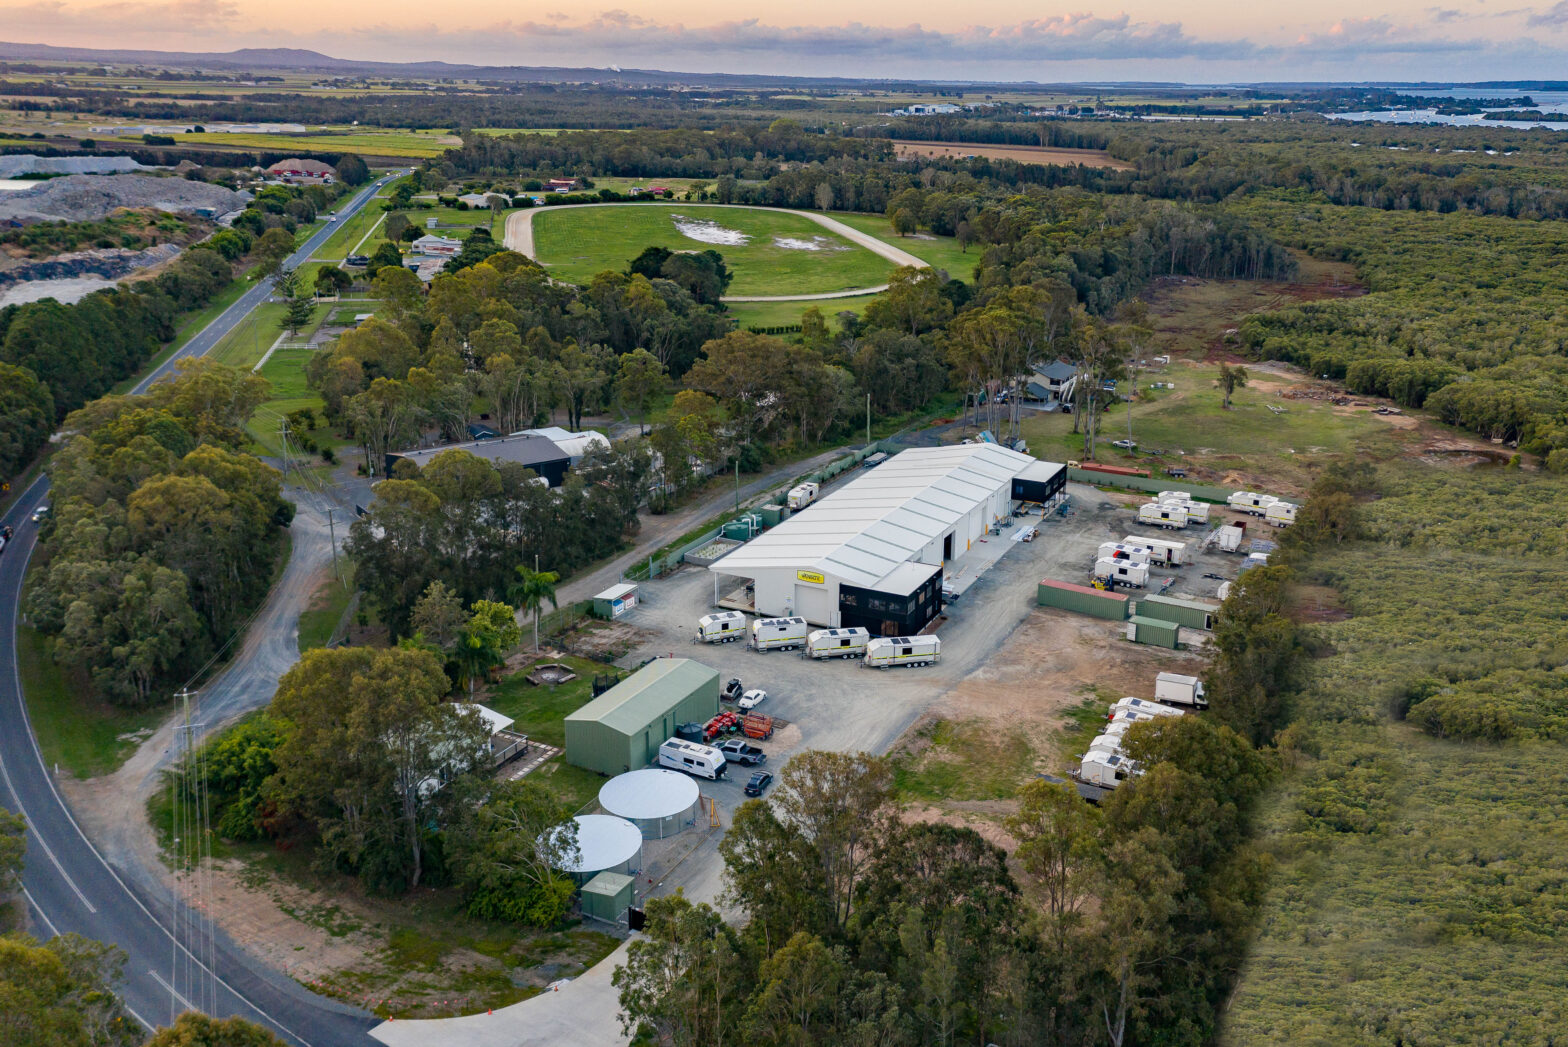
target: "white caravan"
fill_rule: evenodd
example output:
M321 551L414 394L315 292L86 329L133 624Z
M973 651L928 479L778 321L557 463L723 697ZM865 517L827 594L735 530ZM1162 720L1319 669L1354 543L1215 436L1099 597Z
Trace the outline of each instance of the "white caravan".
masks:
M863 656L870 638L868 630L862 628L817 629L808 634L805 653L812 659L845 658L859 658Z
M1145 563L1141 564L1126 560L1101 559L1096 561L1092 573L1094 578L1111 578L1119 585L1136 588L1142 588L1146 586L1149 576L1149 566Z
M1282 528L1294 523L1296 519L1298 508L1296 504L1283 501L1277 501L1267 507L1265 514L1265 522L1273 526Z
M691 774L698 777L715 780L723 777L726 770L726 759L719 749L677 738L672 738L661 744L659 751L659 766Z
M1091 752L1085 754L1081 761L1078 777L1086 783L1106 788L1114 788L1128 778L1140 773L1137 763L1120 754L1107 754L1099 752Z
M791 489L787 496L787 505L789 509L794 510L802 509L811 504L817 499L820 490L818 482L804 482Z
M1264 516L1268 507L1279 500L1275 496L1253 492L1239 491L1231 494L1226 501L1231 508L1256 516Z
M895 666L922 666L932 664L940 660L940 639L933 635L918 635L916 636L872 639L867 643L863 666L885 669Z
M1146 565L1150 562L1150 550L1146 547L1113 542L1101 543L1098 549L1097 558L1101 560L1123 560Z
M726 643L741 639L745 634L745 615L738 611L725 611L705 615L699 619L694 642L709 643Z
M805 646L807 633L807 621L802 617L796 616L753 620L750 631L750 646L760 652L777 649L783 650L796 649Z
M1179 567L1183 562L1185 550L1185 543L1150 536L1126 535L1121 544L1144 549L1148 551L1151 563L1157 566Z
M1117 712L1125 710L1129 711L1147 713L1154 716L1183 716L1183 710L1175 709L1151 700L1133 697L1124 697L1110 707L1110 713L1114 716Z
M1139 510L1138 523L1171 529L1180 529L1187 525L1188 515L1184 507L1152 502L1142 505Z

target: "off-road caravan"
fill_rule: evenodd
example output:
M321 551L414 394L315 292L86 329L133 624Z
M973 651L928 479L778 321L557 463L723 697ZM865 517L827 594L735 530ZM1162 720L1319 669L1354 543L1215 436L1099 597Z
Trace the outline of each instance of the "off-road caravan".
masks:
M1295 522L1298 509L1296 504L1283 501L1277 501L1267 507L1265 514L1265 522L1273 526L1283 528Z
M859 658L864 655L870 636L865 628L836 628L832 629L821 629L810 632L807 637L806 654L812 659L845 658Z
M1157 566L1179 567L1183 563L1185 551L1185 543L1162 538L1149 536L1127 535L1120 544L1132 547L1142 548L1148 551L1151 563Z
M1159 502L1151 502L1140 506L1138 518L1140 524L1172 529L1184 528L1187 524L1188 514L1183 506L1163 504Z
M717 748L677 738L671 738L661 744L659 751L659 765L663 767L685 772L698 777L715 780L724 777L726 770L726 758Z
M1146 547L1110 542L1100 544L1097 554L1097 559L1104 560L1118 560L1147 565L1150 561L1150 550Z
M752 622L750 632L750 647L760 652L797 649L805 646L807 634L807 621L802 617L790 617L758 619Z
M1097 579L1112 579L1117 585L1135 588L1142 588L1146 586L1149 576L1149 567L1147 563L1136 563L1130 560L1101 559L1096 561L1093 570L1093 577Z
M787 496L787 504L789 509L796 511L810 505L817 499L819 492L819 483L809 481L798 485L790 490Z
M1132 697L1124 697L1110 707L1110 712L1113 717L1117 712L1124 710L1147 713L1153 716L1183 716L1183 710L1173 708L1148 699Z
M1156 501L1163 505L1178 506L1186 511L1189 523L1207 523L1209 516L1209 504L1194 500L1188 492L1182 491L1166 491L1159 493L1156 497Z
M694 642L709 643L727 643L743 638L745 634L745 615L738 611L724 611L705 615L699 619Z
M1107 754L1100 752L1088 752L1082 758L1077 778L1089 784L1107 788L1114 788L1127 779L1140 773L1137 763L1121 754Z
M1109 754L1121 753L1124 739L1124 733L1106 733L1097 736L1090 742L1087 752L1098 752Z
M1226 501L1231 508L1256 516L1264 516L1268 507L1279 500L1276 496L1246 491L1233 492Z
M886 669L895 666L922 666L932 664L940 660L940 639L933 635L916 635L918 636L872 639L867 644L863 666Z

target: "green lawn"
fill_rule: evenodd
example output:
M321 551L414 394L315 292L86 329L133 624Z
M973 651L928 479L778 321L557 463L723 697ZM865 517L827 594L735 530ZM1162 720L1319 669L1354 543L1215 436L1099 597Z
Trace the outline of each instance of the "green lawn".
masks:
M895 757L895 786L901 797L930 803L957 800L990 800L1011 798L1033 773L1038 759L1024 731L978 720L960 721L939 720L922 727L917 733L916 747Z
M169 708L161 704L150 710L129 711L94 699L90 681L80 674L55 663L51 655L55 641L22 624L17 631L18 666L29 718L47 767L58 767L81 779L113 772L135 749L141 739L169 714Z
M353 589L334 578L328 578L313 595L310 606L301 613L298 628L297 645L301 653L310 650L327 646L352 597Z
M592 699L593 676L616 671L598 662L569 656L560 659L578 674L578 679L556 686L536 686L527 682L523 673L515 674L503 680L484 701L485 705L515 719L514 730L540 742L560 748L565 744L564 717ZM532 773L529 779L546 785L566 804L574 810L595 798L604 780L595 773L565 764L564 758L556 758Z
M283 333L280 325L285 313L284 303L262 303L214 346L208 357L223 364L237 368L250 369L258 362L277 338Z
M973 269L980 258L980 249L973 247L966 253L962 250L956 238L922 233L916 236L897 236L888 217L880 215L821 212L832 218L860 231L873 235L917 257L934 267L945 270L951 278L972 282Z
M805 311L814 306L819 309L831 328L835 323L836 313L846 310L862 315L867 305L879 296L866 295L847 298L812 301L751 303L730 303L726 309L741 329L752 327L777 327L799 324Z
M438 156L455 145L445 132L392 131L380 133L357 130L351 133L311 135L206 132L172 135L179 142L277 150L296 149L306 151L353 152L367 159L379 157L409 157L426 158ZM130 136L123 140L140 142L140 136Z
M736 295L756 295L831 292L885 283L891 264L800 216L783 213L685 204L625 205L612 207L561 207L545 210L533 219L535 247L539 258L563 279L584 283L603 270L620 271L648 245L683 251L718 250L735 276L728 293ZM697 221L716 223L720 228L745 234L749 242L737 245L711 244L682 234L674 224L677 215ZM792 249L778 245L778 237L817 244L820 250Z

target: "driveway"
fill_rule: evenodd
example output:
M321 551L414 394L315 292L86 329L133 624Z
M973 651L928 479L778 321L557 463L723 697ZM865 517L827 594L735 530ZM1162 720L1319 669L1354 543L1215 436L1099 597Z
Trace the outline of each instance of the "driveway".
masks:
M767 211L796 215L805 218L899 266L929 268L928 263L895 246L825 215L776 207L753 207L745 205L701 204L705 207L729 207L746 210ZM529 208L511 214L506 220L504 232L504 246L536 260L532 226L534 215L540 212L540 208ZM877 286L825 293L766 296L725 296L723 302L778 302L827 300L880 293L888 288L886 283ZM669 205L644 204L604 203L567 205L573 207L649 207Z

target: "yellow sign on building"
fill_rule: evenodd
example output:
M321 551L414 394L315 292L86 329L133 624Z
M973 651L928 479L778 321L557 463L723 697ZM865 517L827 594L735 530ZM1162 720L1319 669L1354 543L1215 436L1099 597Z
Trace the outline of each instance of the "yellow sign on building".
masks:
M825 578L822 574L815 572L800 570L797 573L797 579L805 582L817 584L825 584Z

